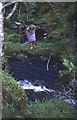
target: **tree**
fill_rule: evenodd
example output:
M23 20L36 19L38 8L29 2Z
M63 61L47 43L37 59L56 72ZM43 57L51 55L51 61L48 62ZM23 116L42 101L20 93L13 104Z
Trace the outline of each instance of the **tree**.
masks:
M3 6L3 4L4 3L0 2L0 64L1 62L1 56L3 55L2 53L2 49L4 37L3 22L4 20L3 17L3 9L6 7L10 6L12 4L16 3L16 2L17 1L12 1L14 2L8 3ZM13 11L12 9L12 14L10 16L10 14L6 17L9 18L10 18L14 11L15 11L16 5L16 4L15 5ZM0 70L1 68L1 63L0 65Z
M3 42L4 38L3 25L3 15L2 11L3 5L1 1L0 4L0 64L1 62L2 50ZM0 66L1 68L1 64Z
M17 2L16 1L14 1L10 3L5 4L4 6L2 2L0 2L0 58L1 58L2 55L2 46L3 46L3 40L4 40L3 21L5 20L3 19L3 10L4 8L9 6ZM12 15L14 12L16 8L16 6L17 4L16 3L12 11L7 17L8 20ZM0 59L1 60L1 59ZM1 61L0 62L1 62Z
M3 42L4 38L3 25L3 18L2 9L3 5L1 1L0 4L0 99L2 96L1 97L2 91L2 86L1 81L2 77L1 73L2 69L1 71L2 66L1 62L2 50ZM2 117L2 111L0 110L0 117ZM2 103L2 101L0 100L1 101L0 103L0 107L1 109Z
M8 6L14 3L16 3L16 1L10 3L8 3L3 6L3 4L4 3L0 2L0 98L2 98L1 94L2 96L2 83L1 85L2 81L1 83L2 77L2 73L1 75L2 71L2 57L3 53L2 52L2 48L4 39L4 35L3 24L4 26L3 21L4 21L3 16L3 9ZM2 113L1 109L0 110L0 118L2 118ZM0 108L1 108L3 108L1 107L2 105L2 101L0 99Z

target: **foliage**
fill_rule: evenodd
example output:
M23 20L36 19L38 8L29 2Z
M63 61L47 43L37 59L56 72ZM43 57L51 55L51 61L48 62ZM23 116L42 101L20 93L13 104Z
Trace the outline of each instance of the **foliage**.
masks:
M3 75L2 83L3 87L3 101L5 105L6 103L6 101L8 105L11 106L11 105L15 107L17 108L15 109L20 109L18 110L23 109L24 109L25 106L26 108L27 102L27 97L23 89L18 85L14 79L15 78L13 78L9 75L8 74L6 71ZM7 101L6 100L7 97Z
M62 77L63 73L67 74L65 73L70 73L74 76L71 77L74 77L76 68L73 63L69 61L66 59L65 60L64 58L63 63L68 69L67 71L62 70L61 72L60 70L60 74Z
M26 15L27 21L33 21L34 20L33 17L33 13L34 15L36 5L35 2L30 3L32 2L27 3L29 2L25 3L24 4L26 8ZM23 17L22 16L22 18L23 18Z
M27 110L32 111L32 113L35 119L36 118L76 118L75 114L76 116L76 114L74 110L74 109L73 107L71 111L70 112L70 107L66 104L68 103L66 103L61 99L55 100L57 99L54 99L50 100L52 99L46 101L46 100L41 101L43 102L42 103L38 100L36 100L36 101L32 103L32 102L29 103L31 104L27 106ZM27 115L26 110L24 110L24 112L23 112L25 117L26 117L26 113Z
M20 42L20 38L19 34L17 34L13 29L9 30L11 29L5 27L4 32L4 39L5 37L4 42L12 41L13 43Z
M0 120L2 117L2 80L1 82L2 79L1 70L2 72L1 65L0 63Z
M3 45L4 49L4 52L6 56L11 56L9 57L13 56L13 53L17 52L18 54L20 50L21 52L21 45L19 43L15 43L15 44L12 42L4 42L4 47Z
M64 59L63 64L70 69L69 70L69 71L74 70L73 68L75 67L73 63L68 61L69 60Z
M67 118L76 119L77 115L77 113L76 115L77 110L75 110L75 108L71 105L69 105L62 100L63 99L58 98L58 99L42 100L42 102L38 101L40 100L35 100L35 102L30 102L27 106L27 107L21 110L20 109L20 113L15 113L18 111L12 112L14 109L15 108L9 107L9 109L8 109L4 107L4 112L5 112L7 117L10 118L10 117L12 113L13 118L40 118L38 119L43 118L58 118L56 119L63 118Z

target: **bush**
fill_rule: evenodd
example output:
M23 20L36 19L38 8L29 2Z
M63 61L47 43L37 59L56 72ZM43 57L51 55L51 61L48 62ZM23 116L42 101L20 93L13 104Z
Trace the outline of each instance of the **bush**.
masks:
M10 35L9 36L8 40L14 42L14 43L19 42L20 42L20 39L18 34L14 33Z
M18 110L23 109L27 106L27 97L24 90L20 87L12 77L7 74L4 74L3 77L3 97L4 101L3 99L5 105L6 103L6 102L11 105L11 104L15 107L17 108L15 109L20 109Z
M12 41L13 43L20 42L20 38L19 34L18 34L12 29L6 28L5 26L4 31L4 39L5 37L4 41L7 42Z
M31 104L27 106L27 109L30 111L32 111L34 118L76 118L75 114L76 116L76 114L74 110L74 108L75 107L71 106L70 108L68 104L63 101L63 100L59 98L60 99L55 100L57 99L52 99L45 101L47 100L43 100L42 103L38 100L36 100L36 101L32 103L32 102L29 103ZM71 111L70 111L71 107L73 108L72 109ZM27 111L24 111L25 115L26 113L25 112Z

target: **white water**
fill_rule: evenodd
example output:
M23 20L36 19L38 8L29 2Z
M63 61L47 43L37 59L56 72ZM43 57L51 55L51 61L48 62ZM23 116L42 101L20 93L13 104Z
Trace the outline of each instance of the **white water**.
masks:
M56 92L56 91L52 89L48 89L44 86L39 85L41 86L35 86L30 82L27 80L21 80L17 82L21 87L22 89L27 90L25 89L29 90L27 89L32 90L34 90L36 92L43 92L41 91L48 92L46 91L51 92ZM73 102L74 106L77 102L77 100L73 100L72 98L72 102L68 99L63 100L69 104L72 104Z
M50 92L54 92L56 91L52 89L48 89L44 86L35 86L30 82L27 80L21 80L17 82L21 87L21 88L25 90L26 89L30 89L35 91L36 92L42 92L40 91L48 92L46 91Z

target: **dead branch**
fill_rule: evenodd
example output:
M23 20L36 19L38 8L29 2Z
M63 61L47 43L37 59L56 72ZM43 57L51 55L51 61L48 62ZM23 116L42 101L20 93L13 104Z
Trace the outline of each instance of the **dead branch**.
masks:
M8 3L3 6L2 9L4 9L4 8L9 6L15 3L17 3L17 1L13 1L13 2Z
M12 16L16 9L17 5L17 4L16 2L11 12L10 13L6 18L7 20Z
M69 87L67 85L67 88L69 88L69 91L67 91L67 95L68 94L73 90Z
M63 22L61 18L56 11L54 7L50 2L51 1L47 0L54 11L57 17L58 17L62 24L62 26L64 22Z
M71 97L72 96L67 95L71 92L72 89L68 87L70 90L68 91L66 91L64 86L62 84L62 86L64 89L64 93L63 93L68 99L69 97L69 99L74 106L74 103Z
M29 18L28 12L27 10L27 22ZM27 8L28 7L26 3L24 1L24 5L26 6L26 10Z
M52 53L51 53L48 60L47 65L47 72L49 70L48 65L49 67L50 58L51 60Z

